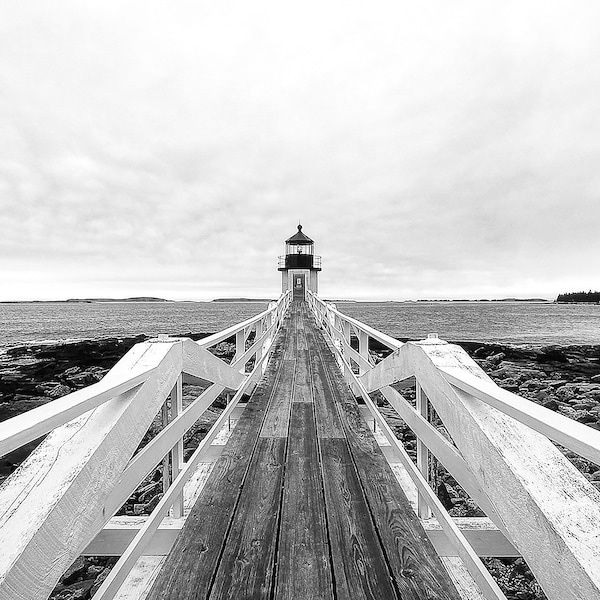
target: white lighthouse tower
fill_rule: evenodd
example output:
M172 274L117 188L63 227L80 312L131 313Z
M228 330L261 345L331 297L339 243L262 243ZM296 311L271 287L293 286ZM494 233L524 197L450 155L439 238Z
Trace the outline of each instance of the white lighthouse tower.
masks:
M293 290L293 299L304 299L306 288L317 294L318 290L318 273L321 269L321 256L314 256L314 242L302 232L302 225L298 224L298 230L293 236L286 240L285 255L279 257L279 270L282 274L282 292Z

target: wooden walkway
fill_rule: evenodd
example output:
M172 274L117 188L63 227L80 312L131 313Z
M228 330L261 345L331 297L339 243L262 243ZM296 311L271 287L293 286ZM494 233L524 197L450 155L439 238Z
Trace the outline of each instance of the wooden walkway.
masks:
M303 301L294 301L287 320L275 342L276 346L265 376L255 391L229 441L214 468L152 588L149 599L342 599L459 600L459 596L361 415L322 333L318 330Z

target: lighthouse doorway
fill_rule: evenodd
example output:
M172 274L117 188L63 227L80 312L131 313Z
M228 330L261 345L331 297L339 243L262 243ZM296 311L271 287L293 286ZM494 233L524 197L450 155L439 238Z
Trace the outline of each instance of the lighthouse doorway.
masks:
M296 300L304 300L305 296L305 274L293 273L293 298Z

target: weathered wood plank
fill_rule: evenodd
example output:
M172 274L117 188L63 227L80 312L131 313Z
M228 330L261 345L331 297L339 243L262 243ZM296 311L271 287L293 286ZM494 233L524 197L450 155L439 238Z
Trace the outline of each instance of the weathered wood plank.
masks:
M287 338L286 347L284 353L284 360L296 360L296 344L298 313L298 304L293 302L290 307L289 311L283 326L287 329Z
M254 450L268 404L278 379L285 335L284 329L277 338L273 355L267 366L266 377L261 380L247 406L222 453L215 465L186 522L148 596L150 600L206 598L210 591L213 578L224 544L250 460Z
M296 361L283 359L281 362L281 374L267 413L260 433L261 437L286 437L288 432L294 383ZM290 346L289 338L286 342L286 349Z
M161 568L164 564L165 560L165 556L142 556L136 563L128 575L126 580L114 597L114 600L145 600L150 589Z
M371 521L370 513L347 446L346 439L322 438L320 442L328 525L337 597L347 599L364 599L396 598L384 556Z
M295 381L293 397L293 402L313 403L312 387L309 377L308 358L307 351L299 351L295 374Z
M249 469L249 475L246 479L209 598L215 600L230 598L270 599L273 582L277 533L286 445L286 438L260 438L253 456Z
M337 438L341 439L345 438L344 432L340 418L336 408L330 397L325 368L316 349L312 349L309 353L310 359L310 373L312 388L312 394L314 399L317 430L318 438Z
M279 600L297 600L308 597L326 600L333 597L333 586L326 528L325 507L313 409L313 405L308 403L295 403L292 407L282 506L275 598Z
M431 597L450 600L459 600L460 597L400 486L381 452L375 439L360 415L356 401L345 384L334 358L322 337L316 335L311 337L311 342L319 353L320 360L325 364L330 396L341 418L351 455L375 525L401 598L418 600Z

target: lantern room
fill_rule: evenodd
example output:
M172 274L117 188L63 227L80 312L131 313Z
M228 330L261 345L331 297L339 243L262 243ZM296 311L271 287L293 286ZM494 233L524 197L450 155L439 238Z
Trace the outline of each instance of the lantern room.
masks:
M318 273L321 269L321 257L314 255L314 241L302 232L302 224L298 224L298 232L285 241L285 255L279 257L279 266L278 270L282 272L282 292L292 289L294 293L294 298L304 298L306 288L316 293L318 292Z

